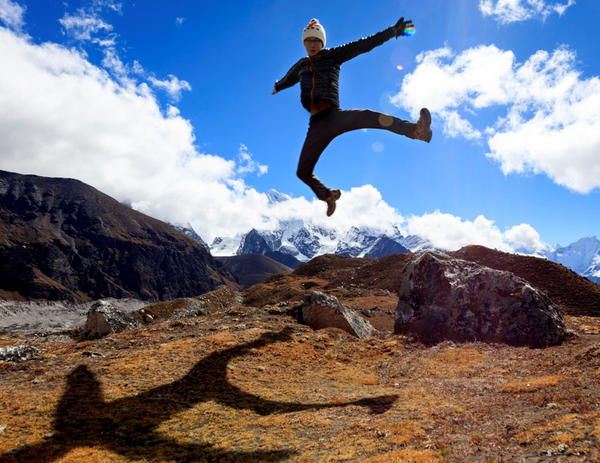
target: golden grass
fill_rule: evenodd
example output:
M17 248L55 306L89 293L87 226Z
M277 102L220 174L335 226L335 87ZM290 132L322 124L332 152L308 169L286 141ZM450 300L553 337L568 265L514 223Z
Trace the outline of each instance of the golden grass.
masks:
M536 377L531 377L522 379L518 379L502 385L501 389L503 392L518 393L529 393L553 387L564 381L567 377L560 375L550 375L552 376Z
M160 462L207 461L256 462L279 461L304 462L465 462L520 461L548 451L575 458L578 452L590 461L600 460L600 411L597 407L600 390L596 376L600 336L588 334L547 350L476 344L421 346L401 337L360 341L330 330L315 332L292 321L289 317L239 309L230 314L152 325L97 341L33 344L45 351L41 358L18 365L0 364L0 463L21 461L52 462ZM0 346L23 338L0 336ZM5 453L29 443L17 456ZM97 352L103 357L88 357L84 352Z

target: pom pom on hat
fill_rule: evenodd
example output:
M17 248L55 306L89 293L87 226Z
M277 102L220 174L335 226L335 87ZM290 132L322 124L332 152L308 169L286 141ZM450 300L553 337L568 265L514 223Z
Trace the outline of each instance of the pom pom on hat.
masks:
M323 26L319 23L318 19L312 19L309 24L305 27L303 31L302 38L303 43L307 38L312 37L320 39L323 44L324 48L326 44L326 34Z

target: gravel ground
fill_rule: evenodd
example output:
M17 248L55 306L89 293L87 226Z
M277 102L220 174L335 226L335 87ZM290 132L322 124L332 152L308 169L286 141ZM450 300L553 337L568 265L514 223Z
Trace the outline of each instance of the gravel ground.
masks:
M87 313L95 301L81 304L71 304L64 302L32 302L0 301L0 331L6 331L19 334L50 333L63 331L81 327L85 324ZM132 299L105 299L121 310L128 313L137 310L146 306L148 302Z

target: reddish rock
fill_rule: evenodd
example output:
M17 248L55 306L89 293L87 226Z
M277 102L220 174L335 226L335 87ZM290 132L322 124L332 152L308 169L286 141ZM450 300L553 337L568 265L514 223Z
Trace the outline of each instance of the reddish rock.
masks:
M513 345L538 347L558 344L567 337L565 322L558 306L553 303L548 296L527 281L509 272L496 270L460 259L456 259L437 251L429 250L418 254L405 266L395 316L395 332L414 333L423 342L434 343L446 340L461 342L478 341Z

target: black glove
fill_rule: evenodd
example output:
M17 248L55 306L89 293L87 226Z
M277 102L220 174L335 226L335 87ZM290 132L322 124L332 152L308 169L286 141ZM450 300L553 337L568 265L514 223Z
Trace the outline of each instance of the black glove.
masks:
M398 36L402 36L409 35L404 32L407 27L414 27L412 20L407 20L406 22L402 16L397 23L393 26L392 27L396 38L400 37Z

